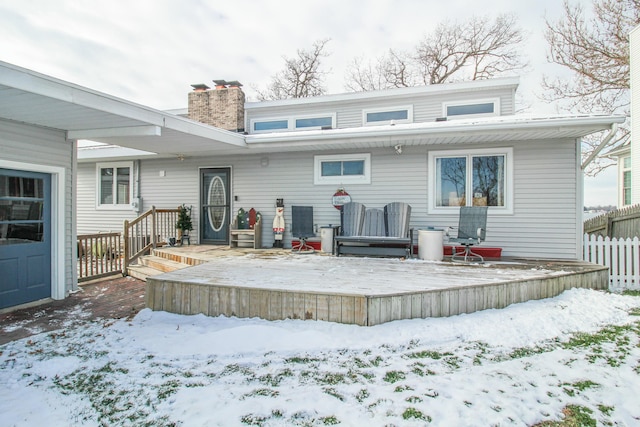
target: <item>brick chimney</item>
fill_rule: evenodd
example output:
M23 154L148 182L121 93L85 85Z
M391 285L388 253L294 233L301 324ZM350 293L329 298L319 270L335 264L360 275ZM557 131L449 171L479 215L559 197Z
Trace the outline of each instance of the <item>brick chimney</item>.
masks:
M237 81L214 80L215 88L211 90L206 84L197 84L191 85L194 90L188 94L188 117L193 120L234 132L244 132L244 111L245 95L241 88L242 84Z

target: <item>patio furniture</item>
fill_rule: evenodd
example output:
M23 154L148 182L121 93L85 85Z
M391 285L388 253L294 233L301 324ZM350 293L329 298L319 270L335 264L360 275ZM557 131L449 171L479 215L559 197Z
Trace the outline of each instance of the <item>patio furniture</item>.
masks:
M409 228L411 206L405 203L399 202L388 203L383 209L368 209L362 204L355 202L344 204L341 211L341 234L335 237L335 247L336 257L342 254L413 257L413 229Z
M229 239L230 247L235 247L259 249L261 245L262 229L261 214L252 207L247 213L240 209L238 214L242 213L244 217L236 215L229 231L230 238Z
M292 237L299 239L299 244L292 246L292 251L300 253L312 253L316 250L307 243L307 239L315 236L313 220L313 206L292 206Z
M488 206L472 206L470 207L461 207L460 210L458 230L455 238L449 238L449 242L459 244L465 248L461 251L453 253L451 260L455 262L475 262L484 263L484 258L480 255L471 251L471 246L478 245L485 240L486 234L486 227Z

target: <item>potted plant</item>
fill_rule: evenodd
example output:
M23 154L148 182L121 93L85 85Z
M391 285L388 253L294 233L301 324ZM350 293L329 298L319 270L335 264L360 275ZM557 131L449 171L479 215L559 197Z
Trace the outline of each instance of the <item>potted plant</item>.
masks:
M190 245L189 233L193 228L192 220L190 215L191 211L191 207L187 208L184 203L178 209L178 219L176 223L176 229L178 229L178 239L182 244L184 240L188 240Z

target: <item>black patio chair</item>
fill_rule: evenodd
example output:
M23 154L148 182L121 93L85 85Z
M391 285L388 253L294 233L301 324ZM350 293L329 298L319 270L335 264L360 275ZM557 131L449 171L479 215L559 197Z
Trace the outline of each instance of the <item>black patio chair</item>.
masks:
M460 212L458 229L456 238L449 238L449 242L458 244L464 247L463 251L455 252L455 247L451 260L455 262L475 262L484 263L484 258L480 255L471 251L471 246L478 245L485 240L486 234L486 227L488 207L473 206L471 207L461 207Z
M307 239L315 236L313 220L313 206L292 206L292 236L300 241L296 246L292 245L292 251L299 253L312 253L316 250L307 243Z

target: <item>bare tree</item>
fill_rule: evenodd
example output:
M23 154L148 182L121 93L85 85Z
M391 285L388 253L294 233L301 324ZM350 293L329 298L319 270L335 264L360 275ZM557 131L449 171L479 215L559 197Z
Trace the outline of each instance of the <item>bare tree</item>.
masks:
M348 70L345 85L347 89L358 91L413 86L420 84L436 84L459 80L471 80L491 78L514 70L523 69L525 65L519 53L518 47L523 40L523 32L517 25L515 15L500 15L493 21L486 17L475 17L462 23L454 22L440 23L433 32L418 43L413 53L409 54L390 49L389 53L379 58L374 62L364 63L359 60L354 60Z
M565 0L563 18L554 22L547 21L545 36L549 44L548 60L561 66L570 71L574 78L555 78L545 77L542 84L545 89L544 99L551 102L560 100L564 102L559 108L586 113L596 112L629 114L629 94L630 82L628 33L640 22L640 0L593 0L593 18L588 21L585 17L585 12L580 4L574 5ZM594 175L612 164L609 160L600 158L589 166L587 174ZM589 157L599 143L600 137L585 139L583 146L583 157ZM624 143L629 137L629 126L621 126L618 133L611 143L612 146Z
M324 77L328 72L321 70L322 58L329 56L326 50L326 46L330 39L324 39L315 41L311 49L307 50L301 49L297 50L297 57L292 58L282 57L285 61L284 69L274 75L271 79L271 81L264 90L256 89L257 95L259 101L309 97L320 95L326 93L326 88L324 84Z
M357 58L352 61L347 70L345 81L345 88L353 92L414 86L419 84L419 79L417 78L416 69L409 54L390 49L388 53L372 61L364 62L363 58Z

